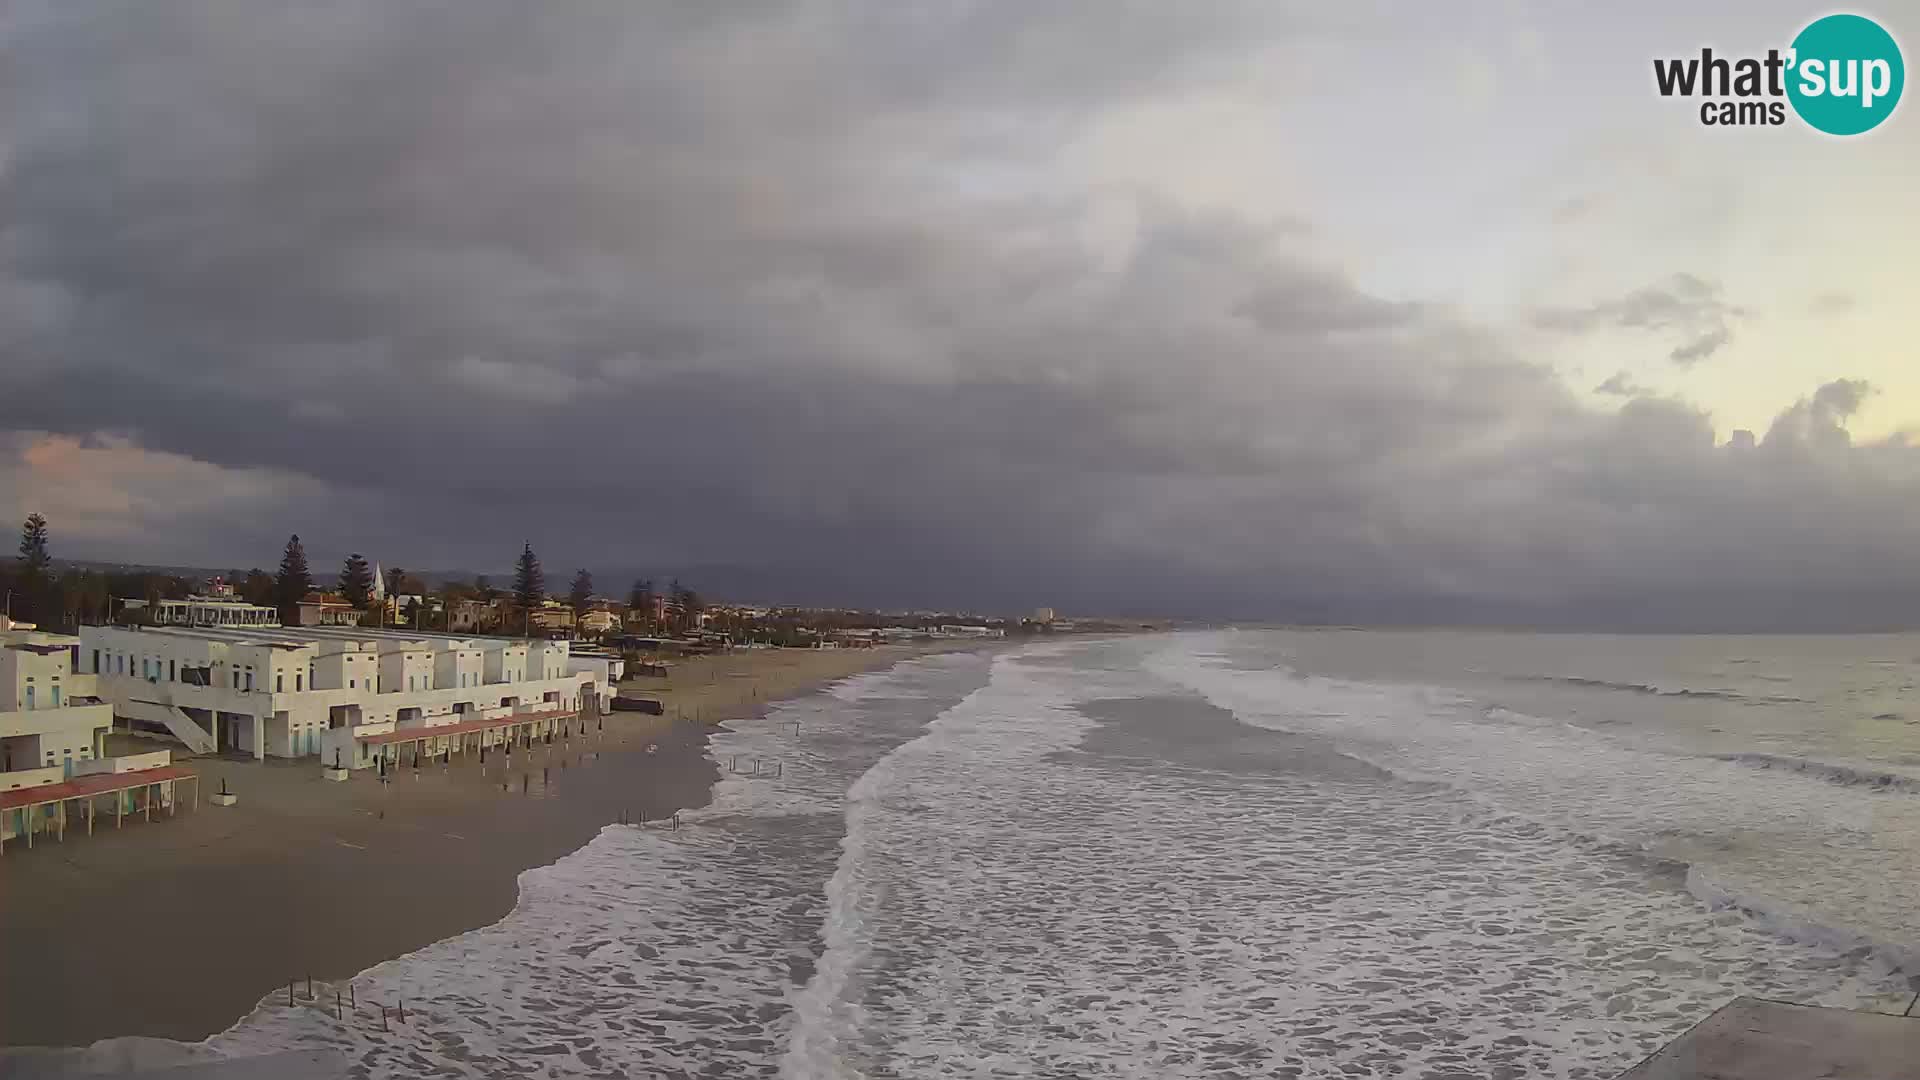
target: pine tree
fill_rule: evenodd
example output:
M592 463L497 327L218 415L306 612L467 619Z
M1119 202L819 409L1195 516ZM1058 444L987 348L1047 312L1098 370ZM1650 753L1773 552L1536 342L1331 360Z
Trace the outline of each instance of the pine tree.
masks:
M538 559L528 543L523 546L523 552L517 564L514 588L515 601L524 610L530 610L540 604L545 598L544 576Z
M21 576L28 581L43 581L47 578L51 561L49 549L47 521L40 513L33 513L26 518L23 525L18 558Z
M341 576L341 590L349 604L357 609L366 610L372 600L373 582L372 570L366 559L358 552L349 555L344 564Z
M24 616L23 621L49 621L51 602L50 596L52 583L50 569L51 559L48 544L47 520L37 512L24 519L19 549L16 588L23 603L16 603L12 608L14 616Z
M389 569L385 572L387 596L397 605L399 596L402 595L405 576L405 571L398 567Z
M569 591L569 600L576 617L584 613L593 593L593 583L591 575L585 568L577 570Z
M274 594L282 622L291 625L297 621L298 605L313 589L313 582L300 538L296 534L291 536L286 546L275 582Z

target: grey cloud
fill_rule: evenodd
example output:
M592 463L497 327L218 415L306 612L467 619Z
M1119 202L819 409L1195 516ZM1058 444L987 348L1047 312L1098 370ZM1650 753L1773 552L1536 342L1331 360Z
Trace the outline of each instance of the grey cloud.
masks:
M1681 367L1690 366L1708 357L1730 341L1729 330L1723 326L1709 331L1673 349L1668 356L1670 360Z
M1593 389L1595 393L1626 397L1634 397L1649 393L1647 389L1636 383L1625 370L1614 373Z
M1589 409L1547 367L1445 310L1376 296L1309 251L1303 230L1192 210L1160 191L1087 191L1045 169L1052 151L1115 106L1239 79L1250 42L1345 31L1262 3L1188 11L1047 6L636 6L555 10L483 3L219 9L184 3L113 10L62 4L0 30L0 118L11 144L0 182L0 311L32 312L0 330L0 427L77 438L107 430L173 468L157 498L193 491L192 513L90 514L68 553L138 558L161 536L217 565L271 562L276 534L299 531L322 563L354 549L403 565L502 569L526 537L556 566L589 565L604 582L641 570L698 569L709 588L776 599L1123 609L1272 617L1600 620L1690 588L1728 598L1786 580L1837 596L1920 573L1920 464L1912 448L1839 439L1858 401L1829 386L1788 409L1755 447L1718 446L1698 409L1632 394L1613 412ZM1740 316L1713 285L1684 275L1628 297L1548 318L1566 333L1611 327L1673 335L1683 349ZM23 512L52 474L15 454L0 511ZM1086 236L1119 205L1125 238L1094 251Z
M1677 334L1683 339L1669 354L1670 361L1687 367L1710 356L1731 341L1731 325L1748 314L1741 308L1726 301L1720 286L1683 271L1662 282L1621 296L1580 307L1545 308L1534 313L1532 320L1535 327L1554 332L1578 334L1615 329Z

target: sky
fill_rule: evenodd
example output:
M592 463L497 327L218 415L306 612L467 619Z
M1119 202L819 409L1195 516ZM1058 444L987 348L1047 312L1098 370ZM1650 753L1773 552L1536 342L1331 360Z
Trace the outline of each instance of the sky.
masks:
M321 568L356 550L394 567L504 571L530 542L556 579L584 566L615 594L637 573L678 573L736 600L1088 611L1335 622L1467 622L1566 627L1808 629L1920 625L1920 382L1909 311L1920 290L1920 120L1909 102L1872 134L1840 140L1799 125L1714 130L1652 88L1654 57L1765 53L1825 10L1769 0L1736 4L1129 2L528 5L496 2L115 4L67 1L0 5L0 515L47 515L58 556L268 569L296 531ZM1859 10L1920 41L1920 3Z

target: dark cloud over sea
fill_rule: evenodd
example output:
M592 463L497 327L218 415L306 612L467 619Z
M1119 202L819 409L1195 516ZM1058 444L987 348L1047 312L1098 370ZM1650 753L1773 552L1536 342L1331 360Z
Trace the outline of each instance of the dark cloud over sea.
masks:
M1147 3L1088 20L1056 5L212 5L29 5L0 16L0 511L46 510L67 555L268 566L289 531L326 557L356 548L408 566L503 568L527 539L559 570L694 569L769 600L1121 610L1238 617L1814 627L1900 622L1920 580L1920 451L1897 440L1861 445L1845 429L1870 389L1835 370L1754 437L1719 442L1703 409L1610 378L1597 405L1503 333L1448 308L1369 291L1315 237L1309 205L1284 223L1206 208L1142 185L1091 185L1048 162L1106 113L1236 77L1250 38L1350 34L1350 18L1305 18L1264 4L1210 5L1203 19ZM1680 272L1639 292L1537 315L1552 337L1611 327L1657 335L1675 363L1698 363L1725 347L1746 315L1711 282Z

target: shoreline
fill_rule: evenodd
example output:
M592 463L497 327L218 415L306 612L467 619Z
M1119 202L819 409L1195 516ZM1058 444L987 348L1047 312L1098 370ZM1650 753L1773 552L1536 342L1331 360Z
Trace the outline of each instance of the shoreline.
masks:
M9 958L0 975L0 1046L10 1052L84 1047L99 1040L141 1035L194 1043L228 1029L291 979L346 979L374 965L505 918L518 902L520 873L556 862L623 817L658 817L707 804L719 773L704 753L712 727L866 672L948 647L892 646L866 650L751 650L681 661L668 679L634 678L620 684L620 693L661 698L666 715L608 712L604 728L532 751L395 772L387 786L365 769L344 784L326 783L315 762L186 759L210 784L227 783L241 798L239 806L182 809L173 820L137 823L6 856L0 867L0 946Z

